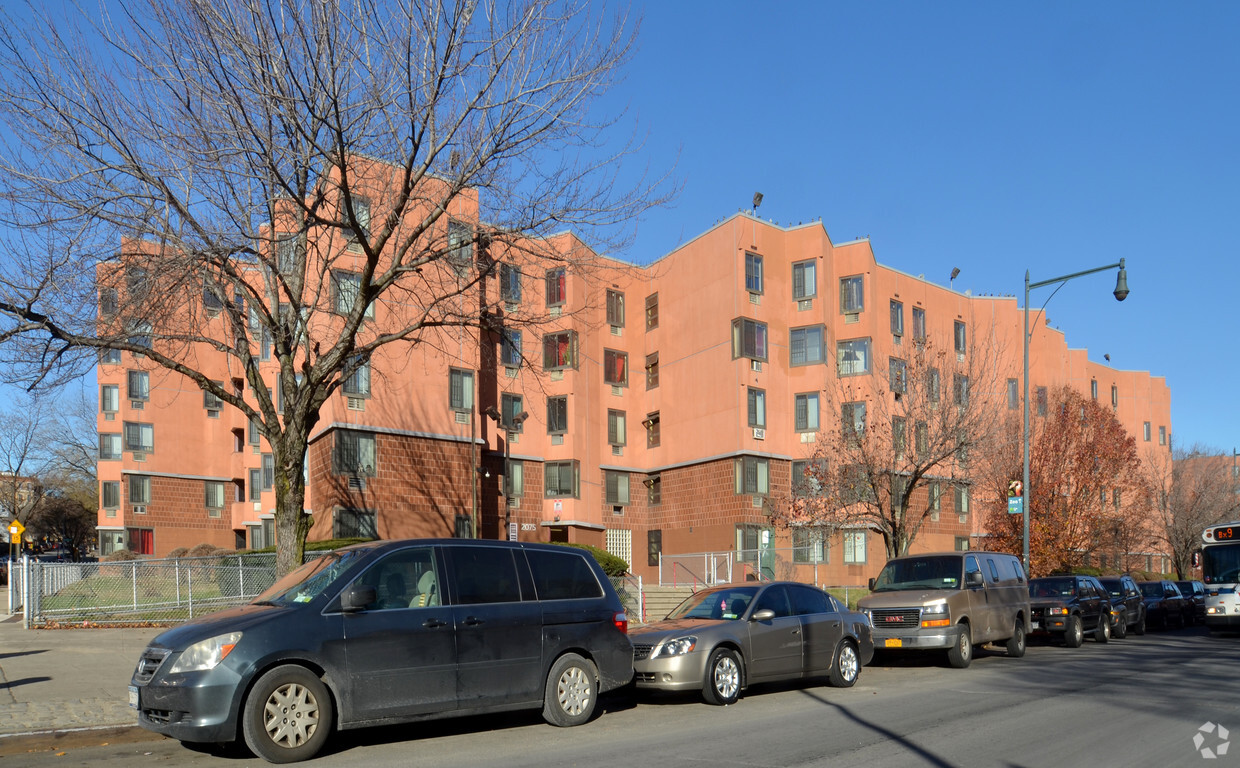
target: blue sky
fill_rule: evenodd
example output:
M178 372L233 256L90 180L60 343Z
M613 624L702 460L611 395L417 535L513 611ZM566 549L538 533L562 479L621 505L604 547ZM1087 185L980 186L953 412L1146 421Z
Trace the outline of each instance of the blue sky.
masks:
M1240 93L1240 3L841 3L637 2L643 18L639 48L624 81L604 106L625 106L647 137L643 158L656 167L674 162L684 190L672 207L645 216L627 259L645 263L697 235L764 192L760 215L785 224L820 219L835 243L869 235L879 262L946 284L953 266L962 270L954 287L980 294L1022 294L1025 269L1034 282L1126 259L1131 295L1122 305L1112 298L1113 272L1074 280L1057 293L1045 309L1052 326L1064 330L1069 345L1121 369L1147 370L1166 377L1171 389L1174 440L1183 447L1197 442L1226 453L1240 445L1240 409L1232 402L1240 372L1230 334L1232 293L1240 283L1234 242L1240 168L1237 100ZM1035 290L1030 306L1039 308L1054 288Z

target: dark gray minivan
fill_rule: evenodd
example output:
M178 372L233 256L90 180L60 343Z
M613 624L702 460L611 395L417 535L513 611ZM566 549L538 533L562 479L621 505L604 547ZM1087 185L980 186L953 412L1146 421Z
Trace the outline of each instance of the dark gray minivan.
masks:
M370 542L337 550L294 570L249 604L205 617L159 634L142 654L130 686L130 700L143 727L185 742L229 742L241 739L259 756L275 764L303 760L317 753L333 730L459 715L541 707L548 722L561 726L581 725L593 715L599 693L626 685L633 677L632 651L623 604L597 562L584 550L552 545L451 539Z

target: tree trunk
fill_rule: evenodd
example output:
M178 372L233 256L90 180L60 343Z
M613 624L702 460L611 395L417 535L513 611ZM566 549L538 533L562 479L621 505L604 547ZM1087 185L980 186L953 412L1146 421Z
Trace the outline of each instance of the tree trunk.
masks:
M306 488L304 478L305 454L300 451L293 451L273 445L275 464L274 488L276 499L275 524L277 548L276 570L279 577L300 566L304 562L305 543L314 519L305 512Z

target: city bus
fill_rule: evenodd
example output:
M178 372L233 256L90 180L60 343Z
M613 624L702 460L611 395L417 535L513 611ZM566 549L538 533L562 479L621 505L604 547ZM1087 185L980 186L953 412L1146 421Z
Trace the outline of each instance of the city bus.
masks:
M1209 526L1202 533L1201 563L1204 583L1206 587L1206 625L1210 631L1229 630L1240 630L1240 595L1237 590L1240 585L1240 521Z

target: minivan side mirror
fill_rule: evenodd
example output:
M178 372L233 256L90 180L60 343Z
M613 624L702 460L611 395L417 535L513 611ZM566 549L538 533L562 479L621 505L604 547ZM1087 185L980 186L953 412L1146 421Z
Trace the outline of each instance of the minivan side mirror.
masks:
M966 573L966 584L969 586L981 586L983 583L983 576L980 570Z
M376 587L358 584L353 584L344 591L341 596L341 610L345 612L356 612L364 609L375 602L377 598Z

